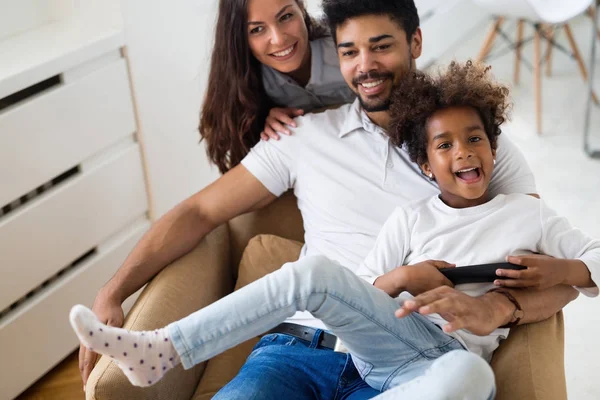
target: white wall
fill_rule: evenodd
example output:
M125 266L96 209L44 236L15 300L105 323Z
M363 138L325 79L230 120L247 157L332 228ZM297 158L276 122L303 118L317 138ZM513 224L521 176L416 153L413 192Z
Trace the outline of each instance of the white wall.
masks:
M64 18L75 12L78 5L76 0L0 0L0 39L42 26L58 19Z
M417 67L422 69L428 67L444 54L452 53L462 45L466 37L490 18L489 14L476 5L470 0L414 0L419 12L423 37L423 52L417 62Z
M124 19L126 40L137 106L141 136L145 151L155 218L162 215L180 201L207 185L218 176L218 171L208 165L203 144L199 144L198 124L200 107L209 69L209 60L218 0L180 0L173 2L161 0L122 0L122 10Z
M308 11L312 16L317 17L322 15L321 6L322 1L320 0L303 0L305 1L305 5Z
M97 24L121 24L119 6L120 8L120 0L0 0L0 40L56 22L63 22L67 20L80 19L93 14L94 18L89 20Z

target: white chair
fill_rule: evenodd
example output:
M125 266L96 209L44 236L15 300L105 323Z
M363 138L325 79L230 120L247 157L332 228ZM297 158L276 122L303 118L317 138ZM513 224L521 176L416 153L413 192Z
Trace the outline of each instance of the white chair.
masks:
M572 33L568 21L586 11L591 17L595 17L595 8L591 5L596 0L473 0L473 2L494 15L494 22L485 39L477 58L478 61L484 61L490 54L498 34L507 37L501 29L506 17L517 19L517 37L514 46L516 54L514 75L515 85L519 82L520 66L522 62L521 53L521 46L528 41L523 39L524 26L526 22L532 23L535 29L534 38L534 60L533 65L535 85L536 107L536 122L538 134L542 131L541 114L541 68L542 64L541 47L541 40L545 39L549 44L544 58L547 66L546 70L548 77L551 73L551 65L552 49L557 48L566 52L577 61L582 76L585 82L589 79L586 67ZM570 52L559 45L554 40L555 30L561 26L564 30L571 48ZM598 105L598 99L595 93L591 93L594 101Z

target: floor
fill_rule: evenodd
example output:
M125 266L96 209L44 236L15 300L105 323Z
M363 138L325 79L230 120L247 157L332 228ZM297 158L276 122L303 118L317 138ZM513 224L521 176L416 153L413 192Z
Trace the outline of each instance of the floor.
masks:
M575 62L559 52L554 52L552 77L543 79L543 132L538 136L535 127L535 107L533 91L533 75L526 67L521 67L521 84L512 91L514 105L512 121L507 124L504 131L520 148L527 158L536 177L538 190L544 200L560 214L566 216L572 224L591 236L600 239L600 160L589 159L582 150L582 137L585 105L587 98L587 92ZM598 300L581 297L565 308L566 332L566 373L569 398L579 400L594 400L600 398L600 380L598 376L598 361L600 354L598 343L600 336L600 316ZM471 33L465 43L441 58L439 64L444 65L453 59L464 60L477 54L489 25L484 24ZM592 27L590 19L582 17L572 23L574 34L587 63L589 60ZM490 61L494 75L503 82L512 85L514 52ZM600 109L594 108L592 132L595 149L600 149ZM523 54L531 62L533 58L533 45L523 47ZM600 94L600 68L596 68L596 89ZM569 46L563 32L556 37L559 43ZM515 37L514 24L509 24L506 30L510 37ZM424 31L424 45L427 38Z
M586 89L578 73L577 65L565 55L555 52L552 77L543 79L543 133L539 136L535 130L534 98L532 73L523 67L521 73L521 84L513 89L514 108L512 121L508 123L504 131L521 149L526 156L536 176L539 192L545 201L559 213L569 218L572 223L591 236L600 238L600 160L592 160L585 155L582 149L583 120L586 97ZM566 367L569 398L579 400L594 400L600 398L600 381L597 377L597 368L600 351L597 341L600 336L600 317L595 300L582 297L567 306L565 311L566 327ZM83 399L77 367L77 359L75 353L48 375L18 398L20 400L47 399ZM487 30L487 25L482 25L458 48L451 51L440 60L441 65L453 59L464 60L475 55ZM511 83L513 71L513 54L508 54L492 61L494 76L507 83ZM590 22L584 18L579 18L573 25L573 30L584 55L589 54ZM600 110L595 109L592 132L596 131L594 141L596 148L600 147ZM526 46L523 50L523 55L532 61L532 46ZM564 35L558 35L559 43L567 44ZM597 86L600 94L600 66L598 72ZM515 31L510 24L507 29L510 35Z
M16 400L81 400L85 398L79 373L78 366L78 353L74 352L61 363L39 381L33 385L18 397Z

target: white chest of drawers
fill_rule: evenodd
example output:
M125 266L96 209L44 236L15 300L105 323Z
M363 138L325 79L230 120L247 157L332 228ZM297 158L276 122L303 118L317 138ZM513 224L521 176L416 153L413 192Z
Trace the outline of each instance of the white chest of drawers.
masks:
M90 306L98 290L114 273L149 225L147 192L141 150L137 141L136 122L126 62L122 55L123 33L113 27L91 27L77 21L53 23L0 40L0 355L0 399L12 399L78 347L78 342L68 323L68 313L71 306L78 303Z

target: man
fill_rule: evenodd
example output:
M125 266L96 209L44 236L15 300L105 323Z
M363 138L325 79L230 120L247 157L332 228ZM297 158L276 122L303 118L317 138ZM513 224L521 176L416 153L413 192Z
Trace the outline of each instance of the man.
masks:
M209 186L181 203L159 220L142 239L117 273L98 294L93 310L103 322L117 326L123 323L122 302L164 267L193 249L211 230L237 215L264 207L290 188L294 189L305 226L305 245L301 255L322 254L354 270L370 250L383 223L396 206L437 193L434 184L421 174L405 152L391 145L385 133L390 117L388 111L390 95L395 84L415 67L415 59L421 55L422 39L417 12L413 0L326 0L323 5L337 45L341 71L348 85L359 97L355 103L335 110L299 118L292 136L258 144L241 164ZM332 351L315 350L317 339L308 344L282 333L273 342L261 341L236 378L216 395L216 399L251 398L295 399L308 397L360 399L372 398L379 393L363 382L348 355ZM517 315L514 302L502 293L489 293L479 298L471 298L450 288L434 289L417 298L408 311L416 310L418 306L429 304L440 312L453 309L452 329L466 329L483 334L510 322L528 323L550 317L576 296L575 289L557 286L545 291L512 291L512 295L524 310L524 315ZM506 138L500 137L495 171L490 188L493 193L535 193L534 179L523 157ZM542 264L577 262L531 256L511 260L530 267ZM80 359L83 381L87 380L95 355L81 348ZM296 316L291 322L318 328L323 326L309 314ZM431 290L445 280L437 270L429 265Z

